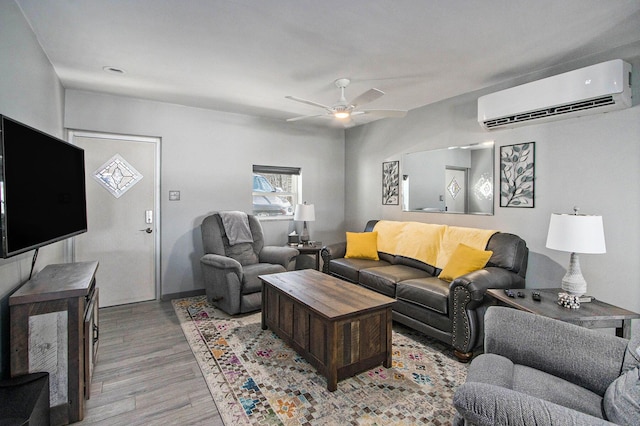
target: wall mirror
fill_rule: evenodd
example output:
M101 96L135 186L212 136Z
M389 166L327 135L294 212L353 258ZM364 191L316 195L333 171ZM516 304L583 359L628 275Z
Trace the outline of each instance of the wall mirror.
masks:
M493 215L494 173L494 145L492 141L470 145L403 154L401 177L402 193L402 210L409 211Z

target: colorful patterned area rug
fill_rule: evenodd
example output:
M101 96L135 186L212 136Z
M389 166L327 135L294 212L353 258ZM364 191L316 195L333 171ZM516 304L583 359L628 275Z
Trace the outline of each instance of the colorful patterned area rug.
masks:
M261 329L260 313L243 316L231 317L208 304L205 296L173 300L174 308L225 425L450 425L454 415L452 398L456 388L464 382L466 375L466 365L458 362L450 353L451 349L419 333L393 323L393 366L388 369L381 366L338 382L338 389L334 392L327 391L325 378L317 374L315 369L271 331Z

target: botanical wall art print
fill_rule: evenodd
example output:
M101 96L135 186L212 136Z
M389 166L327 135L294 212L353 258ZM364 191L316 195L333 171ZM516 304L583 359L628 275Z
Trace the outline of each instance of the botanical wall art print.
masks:
M534 208L535 159L535 141L526 143L503 146L500 149L500 207L517 207Z
M383 162L382 171L382 205L399 205L399 161L391 161L389 162Z

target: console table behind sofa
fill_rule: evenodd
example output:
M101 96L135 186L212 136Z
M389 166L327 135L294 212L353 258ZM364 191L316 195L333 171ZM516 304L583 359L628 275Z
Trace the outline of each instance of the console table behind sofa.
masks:
M401 323L451 345L459 360L465 362L472 357L474 349L483 345L483 326L485 310L496 301L485 292L490 288L524 288L528 257L528 249L524 240L513 234L497 232L490 237L486 249L494 252L485 268L459 277L449 283L438 278L441 269L415 259L378 252L380 260L344 258L346 251L346 241L326 246L321 251L324 272L382 293L397 300L393 308L393 320ZM378 220L371 220L366 225L365 232L372 232Z

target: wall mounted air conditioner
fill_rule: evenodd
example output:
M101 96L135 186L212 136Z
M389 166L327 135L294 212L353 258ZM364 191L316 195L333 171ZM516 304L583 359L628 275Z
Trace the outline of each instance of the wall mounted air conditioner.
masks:
M631 65L619 59L590 66L518 86L483 96L478 99L478 121L482 127L488 130L506 128L577 116L622 109L632 107L631 92Z

